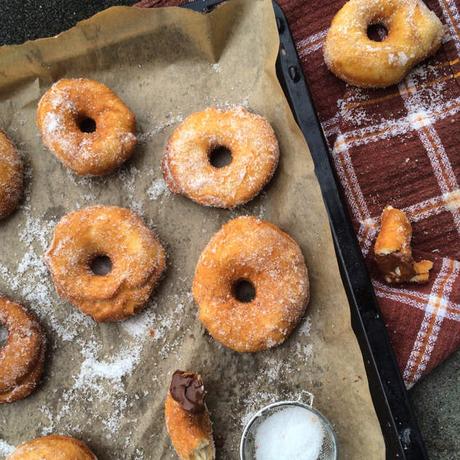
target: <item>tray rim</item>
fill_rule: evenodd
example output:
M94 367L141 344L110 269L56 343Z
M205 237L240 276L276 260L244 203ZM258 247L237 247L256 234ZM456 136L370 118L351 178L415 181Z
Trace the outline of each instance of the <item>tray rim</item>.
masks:
M381 313L368 271L363 258L339 182L332 165L332 160L310 92L284 12L275 0L272 0L280 41L280 50L276 64L277 76L296 120L309 147L315 166L315 173L319 183L328 215L339 267L351 310L352 325L362 353L374 406L380 423L386 446L386 459L419 460L429 460L424 442L413 411ZM226 0L196 0L180 6L207 14Z

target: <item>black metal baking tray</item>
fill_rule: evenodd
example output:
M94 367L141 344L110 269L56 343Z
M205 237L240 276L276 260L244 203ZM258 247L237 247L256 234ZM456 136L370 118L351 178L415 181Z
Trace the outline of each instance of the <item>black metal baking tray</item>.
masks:
M305 78L303 74L294 43L284 14L277 2L273 3L280 40L280 49L276 65L277 75L297 121L307 142L314 161L316 173L328 213L337 256L343 281L351 308L353 329L358 339L364 359L372 397L386 443L387 459L418 460L429 459L397 364L379 308L367 269L363 259L349 215L331 161L330 155ZM183 6L203 13L208 12L225 0L196 0ZM364 453L367 446L363 446Z

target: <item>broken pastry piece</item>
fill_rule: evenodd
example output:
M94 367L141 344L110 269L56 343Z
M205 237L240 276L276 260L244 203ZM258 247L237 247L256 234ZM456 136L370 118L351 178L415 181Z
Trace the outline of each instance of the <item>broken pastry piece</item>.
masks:
M412 256L411 240L412 234L412 227L406 215L403 211L387 206L383 211L381 218L381 230L377 238L374 248L375 257L377 264L385 279L389 283L400 283L404 282L423 283L428 281L429 277L429 272L433 266L433 262L426 260L415 262Z
M165 414L166 426L173 445L178 455L181 460L215 460L215 451L210 418L204 401L205 393L204 386L201 377L196 373L179 371L174 372L165 404Z

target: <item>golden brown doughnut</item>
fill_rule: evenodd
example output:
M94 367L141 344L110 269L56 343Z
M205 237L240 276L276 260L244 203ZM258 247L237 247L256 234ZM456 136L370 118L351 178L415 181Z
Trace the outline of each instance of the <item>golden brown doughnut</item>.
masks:
M23 163L16 149L12 143L4 133L0 131L0 219L10 215L16 208L22 195L23 189Z
M398 83L418 63L435 53L440 46L443 34L443 26L435 14L420 0L349 0L334 17L327 35L324 50L325 61L331 71L339 78L359 87L385 87ZM389 33L382 41L374 41L367 36L368 26L382 24Z
M38 360L34 367L26 377L16 386L12 389L6 392L0 394L0 403L11 403L25 398L31 394L36 388L39 383L41 377L43 373L44 364L45 356L45 344L44 342L40 350L40 355Z
M173 376L165 404L165 419L167 430L177 454L181 460L215 460L215 450L212 432L212 427L208 411L204 402L205 391L201 377L197 374L189 372L176 371Z
M79 175L94 175L98 176L110 173L127 160L133 154L136 143L135 131L136 127L135 116L117 95L105 85L95 80L81 79L62 79L55 83L43 96L39 102L37 114L37 124L40 130L44 144L68 167Z
M305 311L309 298L309 285L307 268L300 247L291 237L272 224L253 217L246 216L234 219L225 224L213 237L201 254L196 269L193 284L193 295L199 307L199 317L208 331L215 339L231 349L241 352L255 352L281 344L287 338L298 323ZM253 300L239 298L237 289L241 282L253 284L255 294Z
M0 348L0 403L9 403L26 397L35 389L42 374L45 350L45 337L39 324L33 316L20 305L0 296L0 324L6 328L8 335L5 345Z
M279 147L274 131L266 119L259 115L254 114L241 107L225 110L210 108L190 115L176 128L168 141L162 165L164 178L172 192L184 195L202 205L224 208L233 208L254 198L270 180L276 169L279 158ZM223 147L231 152L231 163L222 167L216 167L211 164L210 158L213 151Z
M51 435L40 437L24 443L17 448L14 452L7 457L7 460L97 460L97 457L91 451L86 444L81 441L69 436L59 435Z
M166 258L164 249L156 236L143 222L141 218L128 209L111 206L94 206L67 214L56 226L53 239L47 254L47 259L56 289L60 296L66 299L85 313L92 316L96 321L111 321L124 319L134 314L144 306L164 270ZM101 257L109 257L112 266L111 271L104 275L95 274L90 267L93 261Z

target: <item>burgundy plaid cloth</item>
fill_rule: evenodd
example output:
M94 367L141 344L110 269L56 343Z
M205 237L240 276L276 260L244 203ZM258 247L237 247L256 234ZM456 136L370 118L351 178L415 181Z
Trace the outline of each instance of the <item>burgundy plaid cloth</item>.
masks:
M288 19L306 75L348 204L359 241L373 278L374 286L406 384L410 386L440 363L460 345L460 152L460 86L460 7L456 0L429 0L428 5L445 24L446 32L442 48L435 56L419 66L400 84L384 90L364 90L346 85L329 72L323 61L322 47L330 21L346 0L317 1L311 0L278 0ZM414 254L417 260L423 257L435 261L429 283L423 286L411 285L394 286L386 284L376 271L372 258L372 246L379 229L379 217L383 208L388 204L406 211L412 223ZM179 5L181 0L145 0L137 6Z

